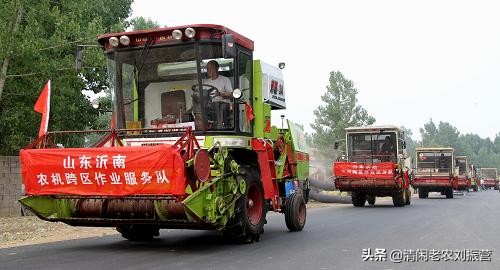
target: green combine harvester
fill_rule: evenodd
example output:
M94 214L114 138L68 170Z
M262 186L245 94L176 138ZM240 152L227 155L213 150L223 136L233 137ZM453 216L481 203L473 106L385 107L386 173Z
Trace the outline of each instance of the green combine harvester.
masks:
M306 206L309 190L308 174L309 160L301 127L289 121L286 128L271 126L271 110L286 108L283 77L281 69L253 59L253 41L225 27L218 25L191 25L102 35L97 38L103 48L107 62L112 103L112 124L110 130L88 131L55 131L46 133L20 153L26 196L19 201L43 220L66 223L75 226L101 226L116 227L123 237L132 240L147 240L159 235L159 229L170 228L218 230L234 241L247 243L260 240L268 211L284 213L286 225L290 231L302 231L306 221ZM213 83L213 74L228 79L222 83Z

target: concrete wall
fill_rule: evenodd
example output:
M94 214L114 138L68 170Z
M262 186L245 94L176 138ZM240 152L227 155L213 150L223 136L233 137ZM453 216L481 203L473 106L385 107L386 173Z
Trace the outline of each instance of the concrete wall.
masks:
M0 156L0 217L11 216L21 216L21 204L17 201L23 194L23 188L20 171L20 164L18 156Z

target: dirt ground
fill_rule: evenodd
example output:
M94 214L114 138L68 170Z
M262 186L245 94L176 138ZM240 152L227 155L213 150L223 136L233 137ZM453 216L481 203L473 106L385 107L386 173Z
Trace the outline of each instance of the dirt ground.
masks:
M58 222L50 222L44 221L34 216L25 216L23 217L0 217L0 249L19 246L45 243L93 237L101 237L109 235L117 234L117 231L113 228L85 227L74 227ZM319 208L332 206L331 205L312 201L307 204L307 208Z

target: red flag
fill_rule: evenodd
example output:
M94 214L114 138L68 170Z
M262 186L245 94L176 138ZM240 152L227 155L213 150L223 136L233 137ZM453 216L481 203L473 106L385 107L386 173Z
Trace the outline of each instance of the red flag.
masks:
M246 119L247 125L250 125L250 122L255 118L253 114L253 110L249 103L247 102L245 102Z
M40 137L46 134L48 126L49 117L50 111L50 98L51 86L50 79L46 84L35 104L34 109L37 112L42 114L42 117L38 136Z

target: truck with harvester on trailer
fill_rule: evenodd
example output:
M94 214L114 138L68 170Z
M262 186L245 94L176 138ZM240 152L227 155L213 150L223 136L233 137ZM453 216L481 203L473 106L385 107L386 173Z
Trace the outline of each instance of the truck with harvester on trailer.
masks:
M406 154L406 144L403 130L395 126L368 126L366 127L350 127L345 129L346 133L346 153L347 161L335 162L333 166L335 187L341 191L351 192L352 204L356 207L363 207L367 201L369 205L374 205L376 201L376 197L383 197L387 196L392 197L393 205L399 207L411 204L411 193L409 189L410 183L409 173L410 161Z
M499 189L498 183L499 183L497 176L497 168L480 168L480 173L482 181L483 180L485 189L494 188L495 190Z
M416 167L413 178L412 183L413 188L418 189L419 198L427 198L430 192L439 192L447 198L453 198L453 194L454 190L458 190L458 179L455 167L454 148L416 148Z
M26 196L20 199L21 204L44 220L64 223L75 226L101 226L114 227L128 240L147 240L159 235L159 230L166 228L218 230L235 242L249 243L260 239L268 211L283 213L286 225L290 231L301 231L305 225L309 185L308 180L309 160L302 128L290 121L278 128L271 125L271 111L286 108L284 83L281 68L275 67L253 58L254 42L223 25L188 25L100 35L98 39L106 57L112 104L112 128L108 130L80 131L52 131L44 133L20 153L22 173Z
M455 165L458 169L457 180L458 190L461 191L468 191L471 187L471 175L470 168L468 162L467 156L455 156Z

